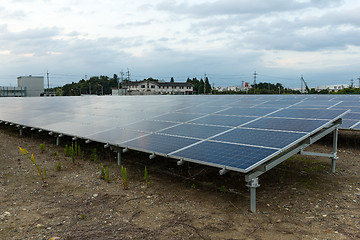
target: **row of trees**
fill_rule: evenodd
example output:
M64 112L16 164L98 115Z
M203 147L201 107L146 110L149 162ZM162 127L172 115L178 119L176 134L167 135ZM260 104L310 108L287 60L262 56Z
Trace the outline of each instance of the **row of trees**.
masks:
M107 76L94 76L92 77L88 80L81 79L78 83L72 82L71 84L67 84L62 87L55 90L57 95L60 94L60 95L69 96L77 96L83 94L87 94L106 95L111 94L113 88L118 86L119 77L118 79L118 77L115 73L111 79Z
M196 77L192 79L188 78L187 77L187 82L193 84L193 90L195 94L204 94L212 93L212 88L209 82L209 81L208 77L205 77L205 82L202 78L199 80L198 81Z
M73 82L51 90L57 93L55 95L72 96L77 96L83 94L110 95L113 88L122 87L118 77L115 73L112 78L105 76L94 76L87 80L81 79L78 83ZM295 90L287 88L284 88L282 84L278 83L275 84L262 82L250 86L249 91L234 91L236 90L220 91L216 90L211 87L208 77L205 77L205 82L202 78L199 80L195 77L191 79L187 77L187 82L193 84L193 88L194 94L207 94L211 93L216 94L277 94L301 94L300 90ZM319 91L313 88L308 91L308 94L360 94L360 88L349 87L335 92L326 89ZM153 79L151 77L145 80L160 81L157 79ZM172 76L169 82L176 82ZM126 79L124 82L128 82Z

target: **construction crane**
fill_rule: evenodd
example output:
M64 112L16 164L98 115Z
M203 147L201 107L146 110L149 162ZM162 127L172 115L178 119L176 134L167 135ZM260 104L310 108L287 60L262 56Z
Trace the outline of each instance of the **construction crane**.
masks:
M302 75L301 77L301 93L303 93L303 85L304 83L305 87L307 93L310 93L310 90L306 82L303 77Z

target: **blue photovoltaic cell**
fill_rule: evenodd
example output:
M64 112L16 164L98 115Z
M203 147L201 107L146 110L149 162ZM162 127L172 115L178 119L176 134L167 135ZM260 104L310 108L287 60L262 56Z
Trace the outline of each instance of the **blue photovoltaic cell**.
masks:
M190 113L203 113L207 114L214 113L223 109L223 107L215 106L199 105L201 106L191 106L177 111L177 112Z
M169 128L160 132L161 133L173 135L189 137L205 139L212 136L230 129L231 128L216 126L199 125L191 124L180 124L182 125L175 126L171 128Z
M76 123L68 121L62 121L64 122L59 122L46 125L42 126L43 129L46 130L65 134L66 135L81 137L95 133L100 132L104 130L104 127L102 126L97 125L93 124L86 124Z
M193 121L190 122L192 123L203 124L214 125L227 126L231 126L235 127L250 121L256 119L256 117L236 116L232 116L214 115L210 115L203 117Z
M217 114L226 115L234 115L251 116L263 116L276 110L278 109L272 108L240 108L234 107L220 112Z
M360 120L350 120L344 119L343 118L342 123L339 127L341 129L349 129L360 121Z
M292 131L307 132L311 132L320 127L324 126L328 121L326 120L318 120L300 119L296 119L274 118L262 118L250 123L245 125L242 127L253 128L267 129L278 130Z
M277 150L270 149L238 145L221 143L217 142L206 141L185 149L173 154L175 157L186 158L218 165L219 166L227 166L239 169L241 171L245 172L249 168L254 165L258 163L265 158L275 153Z
M273 117L302 118L323 119L327 119L331 120L345 112L344 110L333 110L313 109L283 109L281 110L276 112L269 115L267 116L269 117Z
M168 121L181 122L185 122L198 118L202 116L204 116L204 114L194 114L176 113L170 113L154 118L154 120Z
M351 110L351 112L358 113L360 113L360 106L343 107L337 105L337 106L330 108L333 109L340 109ZM360 103L358 104L360 105Z
M195 143L199 141L199 140L190 139L186 138L157 134L150 134L128 142L124 143L123 145L127 147L150 152L154 152L158 153L167 154L177 150Z
M353 127L353 129L358 130L360 130L360 123L359 123Z
M154 132L158 131L162 129L168 128L168 127L176 125L176 123L166 122L156 121L152 121L144 120L124 127L125 129L136 130L141 131Z
M236 143L253 145L269 147L278 148L283 148L305 136L307 134L301 133L286 132L270 131L262 130L248 129L238 128L225 133L218 136L212 139L213 140L228 142L232 142Z
M126 141L128 141L138 137L146 135L146 133L142 132L118 128L115 128L85 136L86 137L94 141L102 142L107 143L120 144Z
M347 114L343 116L343 119L349 119L356 120L360 120L360 113L356 113L351 112L347 113Z

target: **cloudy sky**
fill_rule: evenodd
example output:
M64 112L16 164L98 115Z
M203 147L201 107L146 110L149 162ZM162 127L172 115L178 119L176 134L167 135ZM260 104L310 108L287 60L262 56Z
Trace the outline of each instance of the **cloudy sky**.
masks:
M121 69L125 72L129 68L132 80L139 80L150 77L167 80L174 76L176 81L185 81L187 77L204 77L205 72L211 83L220 86L241 85L242 81L252 82L254 70L258 73L257 82L280 82L286 87L300 87L300 78L302 74L311 87L335 84L349 84L351 79L358 85L360 73L360 1L356 0L191 0L131 0L0 0L0 85L16 85L16 77L22 75L45 75L49 70L51 86L57 86L91 76L120 74Z

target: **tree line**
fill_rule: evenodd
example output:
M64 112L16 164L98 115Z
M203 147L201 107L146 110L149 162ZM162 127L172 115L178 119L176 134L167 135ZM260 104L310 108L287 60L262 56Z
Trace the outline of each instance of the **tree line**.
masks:
M116 73L111 78L103 75L90 77L88 80L82 79L78 82L73 82L69 84L65 84L64 86L51 89L49 91L55 92L57 96L78 96L83 94L106 95L110 95L113 88L121 87L121 83ZM289 88L285 88L282 84L278 83L274 84L270 83L260 82L256 84L252 84L247 90L242 89L242 91L236 90L219 91L211 87L208 77L205 77L204 81L201 77L200 81L195 77L191 79L188 77L186 82L193 84L193 93L196 94L301 94L300 90L294 90ZM350 86L350 87L335 92L327 89L319 90L312 88L306 94L360 94L360 88L355 88ZM143 80L156 81L160 81L151 77ZM169 82L176 82L172 76ZM128 80L124 80L123 83L129 82Z

